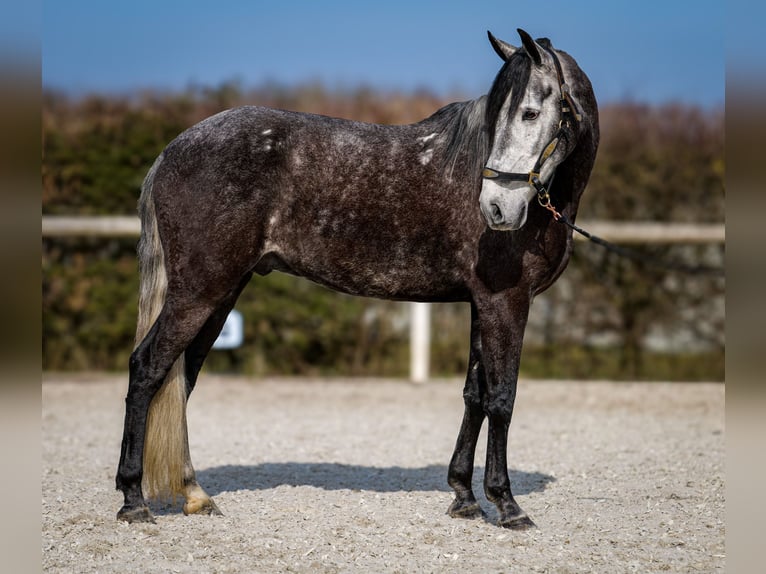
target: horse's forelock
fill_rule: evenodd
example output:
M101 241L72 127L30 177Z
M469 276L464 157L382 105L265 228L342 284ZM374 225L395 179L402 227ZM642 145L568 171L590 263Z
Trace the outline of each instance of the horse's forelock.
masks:
M504 103L510 91L511 97L509 115L513 114L518 107L524 94L529 80L531 68L531 60L522 50L518 50L503 66L497 75L488 96L486 111L486 121L490 143L494 141L495 127Z

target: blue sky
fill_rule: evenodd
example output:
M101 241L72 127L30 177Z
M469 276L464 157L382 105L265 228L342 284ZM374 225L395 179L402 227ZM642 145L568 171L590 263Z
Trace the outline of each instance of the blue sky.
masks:
M500 63L486 39L486 30L518 46L517 27L523 28L535 37L546 36L575 57L591 79L600 103L626 99L652 103L677 101L712 107L724 103L726 26L723 0L680 1L569 0L441 1L389 0L385 2L269 0L132 0L128 2L106 2L102 0L45 0L42 5L42 84L76 94L88 92L128 92L142 88L182 89L190 85L217 85L226 80L238 80L245 88L268 82L290 85L319 80L329 88L365 86L409 91L423 88L442 94L456 92L471 98L487 92Z

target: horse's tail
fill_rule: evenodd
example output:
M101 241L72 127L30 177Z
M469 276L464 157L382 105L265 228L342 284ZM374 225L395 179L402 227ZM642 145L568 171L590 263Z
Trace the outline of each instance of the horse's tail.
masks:
M143 477L142 484L144 493L153 498L168 498L184 492L184 467L188 452L188 440L186 420L186 383L184 357L183 352L170 370L162 386L151 402L147 417L143 459ZM142 230L138 246L138 254L140 277L140 287L136 342L137 347L153 326L163 307L166 298L167 280L163 249L158 232L154 198L152 191L155 173L162 160L162 154L155 162L143 182L139 205Z

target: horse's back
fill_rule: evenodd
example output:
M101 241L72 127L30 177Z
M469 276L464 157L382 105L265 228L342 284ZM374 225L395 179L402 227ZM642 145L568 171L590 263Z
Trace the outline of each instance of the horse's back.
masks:
M328 117L254 106L245 106L220 112L185 130L165 148L155 181L160 183L154 197L164 193L177 195L184 192L197 194L220 195L236 190L242 198L251 200L260 193L282 187L301 188L313 181L334 179L340 170L352 164L355 158L381 151L385 141L393 138L380 133L392 130L392 126L382 126Z
M173 248L208 265L219 265L221 257L234 257L238 272L246 267L264 273L277 269L300 275L344 292L393 298L465 299L464 279L471 249L466 243L466 226L481 226L480 220L465 209L469 191L464 182L445 179L438 157L438 137L423 126L387 126L258 107L244 107L221 112L186 130L167 146L154 178L154 195L161 235L172 238Z

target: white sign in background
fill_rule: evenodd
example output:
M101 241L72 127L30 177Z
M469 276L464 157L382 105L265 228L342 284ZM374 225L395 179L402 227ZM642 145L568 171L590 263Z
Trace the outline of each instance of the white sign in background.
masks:
M242 344L244 331L243 326L243 317L241 313L233 309L229 314L219 335L213 345L213 349L221 350L238 348Z

